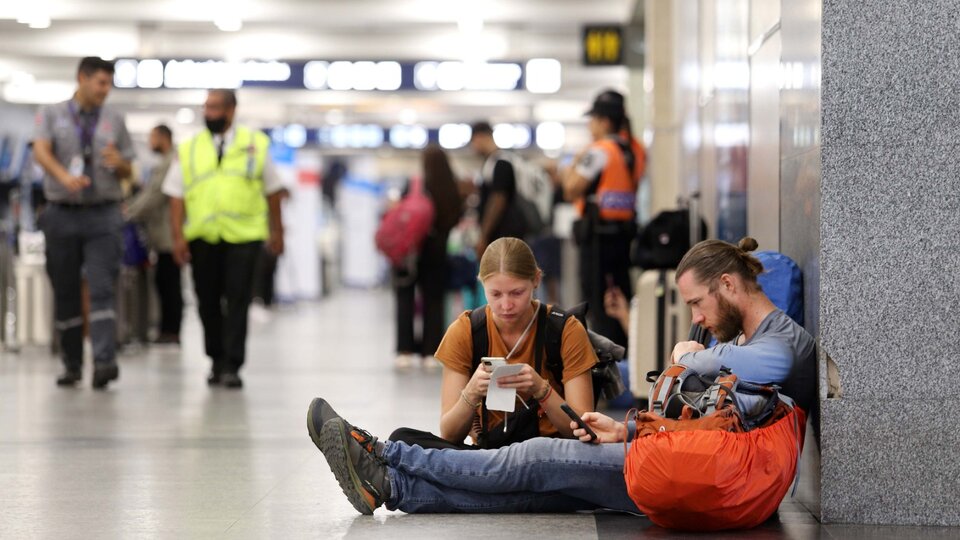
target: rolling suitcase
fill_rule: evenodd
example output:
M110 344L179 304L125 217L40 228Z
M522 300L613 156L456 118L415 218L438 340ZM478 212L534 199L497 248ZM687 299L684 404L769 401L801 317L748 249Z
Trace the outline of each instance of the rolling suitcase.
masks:
M647 397L650 385L646 380L646 374L651 371L662 371L669 361L669 357L675 344L683 340L687 340L691 322L691 311L681 298L675 282L675 270L649 270L642 273L638 281L635 295L631 302L629 338L631 345L628 354L630 374L630 391L637 398L643 399Z

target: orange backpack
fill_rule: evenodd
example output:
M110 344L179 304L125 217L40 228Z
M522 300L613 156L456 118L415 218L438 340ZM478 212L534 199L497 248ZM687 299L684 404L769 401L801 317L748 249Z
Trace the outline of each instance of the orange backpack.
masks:
M660 376L651 389L651 410L636 413L637 432L626 455L624 472L628 493L636 505L656 524L666 528L705 531L754 527L762 523L775 512L794 480L803 443L804 412L773 386L764 386L738 380L735 375L724 371L702 390L708 381L683 365L673 365ZM744 417L732 396L738 393L761 395L766 401L761 413Z

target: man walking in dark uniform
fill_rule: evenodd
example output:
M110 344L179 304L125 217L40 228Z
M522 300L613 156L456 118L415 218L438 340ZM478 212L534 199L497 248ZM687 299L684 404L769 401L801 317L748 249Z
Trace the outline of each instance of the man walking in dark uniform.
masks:
M81 59L77 74L78 85L74 96L66 102L46 107L38 113L34 143L35 158L45 171L44 193L50 204L38 221L46 240L46 265L54 292L56 328L59 332L65 372L56 380L59 386L74 386L81 378L83 348L82 277L86 278L90 296L89 331L93 347L94 369L92 386L101 390L119 375L116 357L115 287L123 250L120 180L130 175L134 149L121 114L103 105L112 86L113 64L95 56Z

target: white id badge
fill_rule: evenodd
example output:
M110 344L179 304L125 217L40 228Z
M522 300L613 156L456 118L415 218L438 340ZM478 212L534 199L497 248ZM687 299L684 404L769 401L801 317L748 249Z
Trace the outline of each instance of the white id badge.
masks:
M71 176L76 177L83 176L84 172L84 160L82 156L76 154L70 161L68 168L68 172Z

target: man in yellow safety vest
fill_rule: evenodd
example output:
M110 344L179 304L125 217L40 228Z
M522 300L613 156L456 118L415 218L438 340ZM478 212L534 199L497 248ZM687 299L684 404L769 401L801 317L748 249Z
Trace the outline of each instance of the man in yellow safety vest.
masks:
M283 188L268 151L269 139L264 133L234 123L237 101L233 90L210 90L204 106L206 129L178 146L178 163L171 167L164 181L163 192L169 196L174 243L173 255L179 266L191 262L200 317L204 328L205 349L213 364L208 384L236 388L243 387L238 372L244 362L248 310L251 299L255 265L265 241L270 252L280 256L284 250L280 192Z

